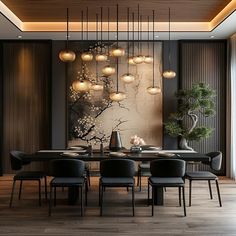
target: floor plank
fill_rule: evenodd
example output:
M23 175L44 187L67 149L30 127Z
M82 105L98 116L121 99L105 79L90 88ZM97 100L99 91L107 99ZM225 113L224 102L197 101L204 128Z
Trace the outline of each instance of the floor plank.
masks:
M17 194L17 190L14 199L12 209L8 208L12 183L12 176L8 175L0 178L0 235L9 236L15 235L17 236L42 235L59 236L71 235L102 236L127 235L131 236L144 235L173 235L177 236L184 235L222 235L227 236L236 234L236 183L226 178L220 179L220 185L223 207L219 207L215 186L212 184L214 199L210 201L207 183L201 182L193 182L192 207L187 207L187 217L183 217L183 209L178 206L178 193L176 189L168 188L165 194L165 206L155 206L155 216L151 218L151 207L146 205L147 193L147 189L145 185L140 193L137 188L135 193L136 199L136 216L132 218L131 199L131 192L127 192L125 189L111 190L108 189L105 193L104 216L99 217L98 196L98 177L92 177L92 185L88 194L88 206L85 210L85 216L81 218L79 205L69 206L66 200L67 192L58 191L58 205L53 209L51 217L48 217L48 205L44 199L42 207L38 207L37 194L37 183L33 183L29 182L23 185L22 199L18 201ZM186 187L186 198L188 201L188 181ZM144 177L143 185L147 182Z

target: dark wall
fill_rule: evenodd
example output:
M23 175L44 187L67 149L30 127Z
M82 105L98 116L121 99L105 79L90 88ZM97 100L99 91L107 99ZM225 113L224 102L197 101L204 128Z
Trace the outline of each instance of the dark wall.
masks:
M2 61L3 101L3 129L2 131L3 147L1 154L4 173L10 173L11 171L9 156L9 152L12 150L21 150L30 153L34 152L40 149L45 149L50 148L51 138L50 122L51 112L51 100L50 96L51 82L51 42L47 41L43 41L39 42L35 41L27 41L21 42L17 41L6 41L2 43ZM34 164L28 168L35 168Z
M203 82L210 85L210 87L216 90L215 104L216 112L215 116L207 118L200 116L199 125L207 126L214 128L212 136L199 142L190 142L190 144L197 152L204 153L219 150L223 152L223 165L221 174L225 174L225 159L226 125L225 123L226 111L226 41L184 41L180 42L180 85L182 89L190 89L194 83ZM202 170L206 167L202 166Z

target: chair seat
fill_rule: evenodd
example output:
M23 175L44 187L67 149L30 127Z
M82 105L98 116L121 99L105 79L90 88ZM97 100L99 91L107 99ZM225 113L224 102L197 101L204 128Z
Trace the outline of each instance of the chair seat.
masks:
M214 180L218 178L216 175L208 171L197 171L193 172L187 172L185 177L192 180Z
M129 186L133 186L134 184L134 178L132 177L102 177L100 179L100 183L104 186L119 187L126 186L124 187Z
M179 187L184 186L184 180L180 177L149 177L149 181L151 185L157 186L170 187Z
M63 186L68 186L66 187L75 186L80 186L84 184L85 180L83 177L54 177L51 181L51 183L50 184L55 187L60 186L60 187Z
M14 180L37 180L42 178L46 176L46 173L39 171L22 171L17 173L16 173L14 177Z

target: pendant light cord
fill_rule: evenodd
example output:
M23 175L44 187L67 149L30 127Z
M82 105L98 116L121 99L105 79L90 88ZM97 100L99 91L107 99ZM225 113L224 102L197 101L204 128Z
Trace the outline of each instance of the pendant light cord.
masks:
M154 79L155 73L154 72L155 66L154 62L155 63L154 57L155 58L154 52L155 54L154 40L155 36L154 38L154 31L155 29L154 28L155 12L153 9L153 46L152 44L153 48L153 88L154 86Z
M66 28L67 32L66 37L66 51L68 51L68 46L69 32L69 8L67 8L67 21Z
M103 35L103 7L101 7L101 54L103 50L103 40L102 35L103 37L102 33Z
M168 48L168 61L169 65L168 63L169 67L169 71L171 67L170 58L170 7L169 9L169 35Z
M141 43L140 41L140 48L141 54L143 57L142 48L142 14L140 17L140 39Z
M135 45L134 40L135 40L134 31L134 11L132 14L133 30L132 28L133 33L132 38L133 38L133 42L132 55L134 58L134 49Z
M138 55L140 55L140 47L139 34L139 3L138 6L138 13L137 17L138 23L137 21L138 25Z
M96 54L98 53L98 14L96 14L96 42L97 40ZM95 61L96 65L95 63L96 69L96 80L97 82L98 72L98 62L96 59Z
M149 23L150 20L148 15L148 56L149 54L150 48L150 44L149 31L150 21Z
M129 14L130 16L129 10L129 6L127 9L127 60L129 60ZM127 71L129 75L129 63L127 63Z
M83 30L84 32L83 25L83 9L81 12L81 25L82 35L81 39L82 37L82 42L83 40Z
M110 56L109 52L110 46L110 9L108 6L108 54L107 52L108 56L108 60L109 60L109 56Z
M88 6L86 9L86 16L87 26L87 30L86 34L87 42L88 40Z
M117 69L117 85L116 83L117 87L117 94L119 90L119 84L118 80L119 72L119 59L118 58L120 57L116 57ZM118 47L118 22L119 16L118 3L117 5L117 49Z

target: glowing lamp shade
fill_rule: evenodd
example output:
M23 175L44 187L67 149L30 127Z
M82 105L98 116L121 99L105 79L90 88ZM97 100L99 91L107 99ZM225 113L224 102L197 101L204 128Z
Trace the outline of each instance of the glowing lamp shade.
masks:
M147 56L145 56L144 63L148 64L152 64L153 62L153 57L149 55Z
M136 64L133 59L133 57L129 57L128 59L128 63L131 65L136 65Z
M122 48L118 47L113 49L112 49L110 53L111 56L116 57L120 57L125 55L125 50Z
M60 60L64 62L73 62L75 60L76 56L74 52L70 50L64 50L60 52L59 55Z
M174 71L171 70L167 70L163 72L163 77L167 79L171 79L175 78L176 74Z
M84 61L92 61L93 59L93 54L89 52L85 52L81 54L81 59Z
M119 102L125 99L126 97L125 93L121 92L112 92L109 97L110 97L111 100L117 102Z
M107 55L105 54L97 54L95 58L96 60L97 61L102 62L107 61Z
M109 65L105 66L102 70L102 72L105 76L109 76L114 74L115 72L115 68Z
M127 73L123 75L122 75L121 79L123 82L129 84L127 83L132 83L135 79L135 78L132 74L128 73Z
M99 84L93 84L91 87L92 90L97 91L102 91L104 87L103 85Z
M90 90L91 86L91 82L87 80L76 80L72 83L72 87L74 91L79 92L86 92Z
M160 94L161 92L161 88L158 86L152 86L147 88L147 92L152 95Z
M138 56L134 56L133 59L134 63L136 64L140 64L144 62L144 56L140 55L136 55Z

